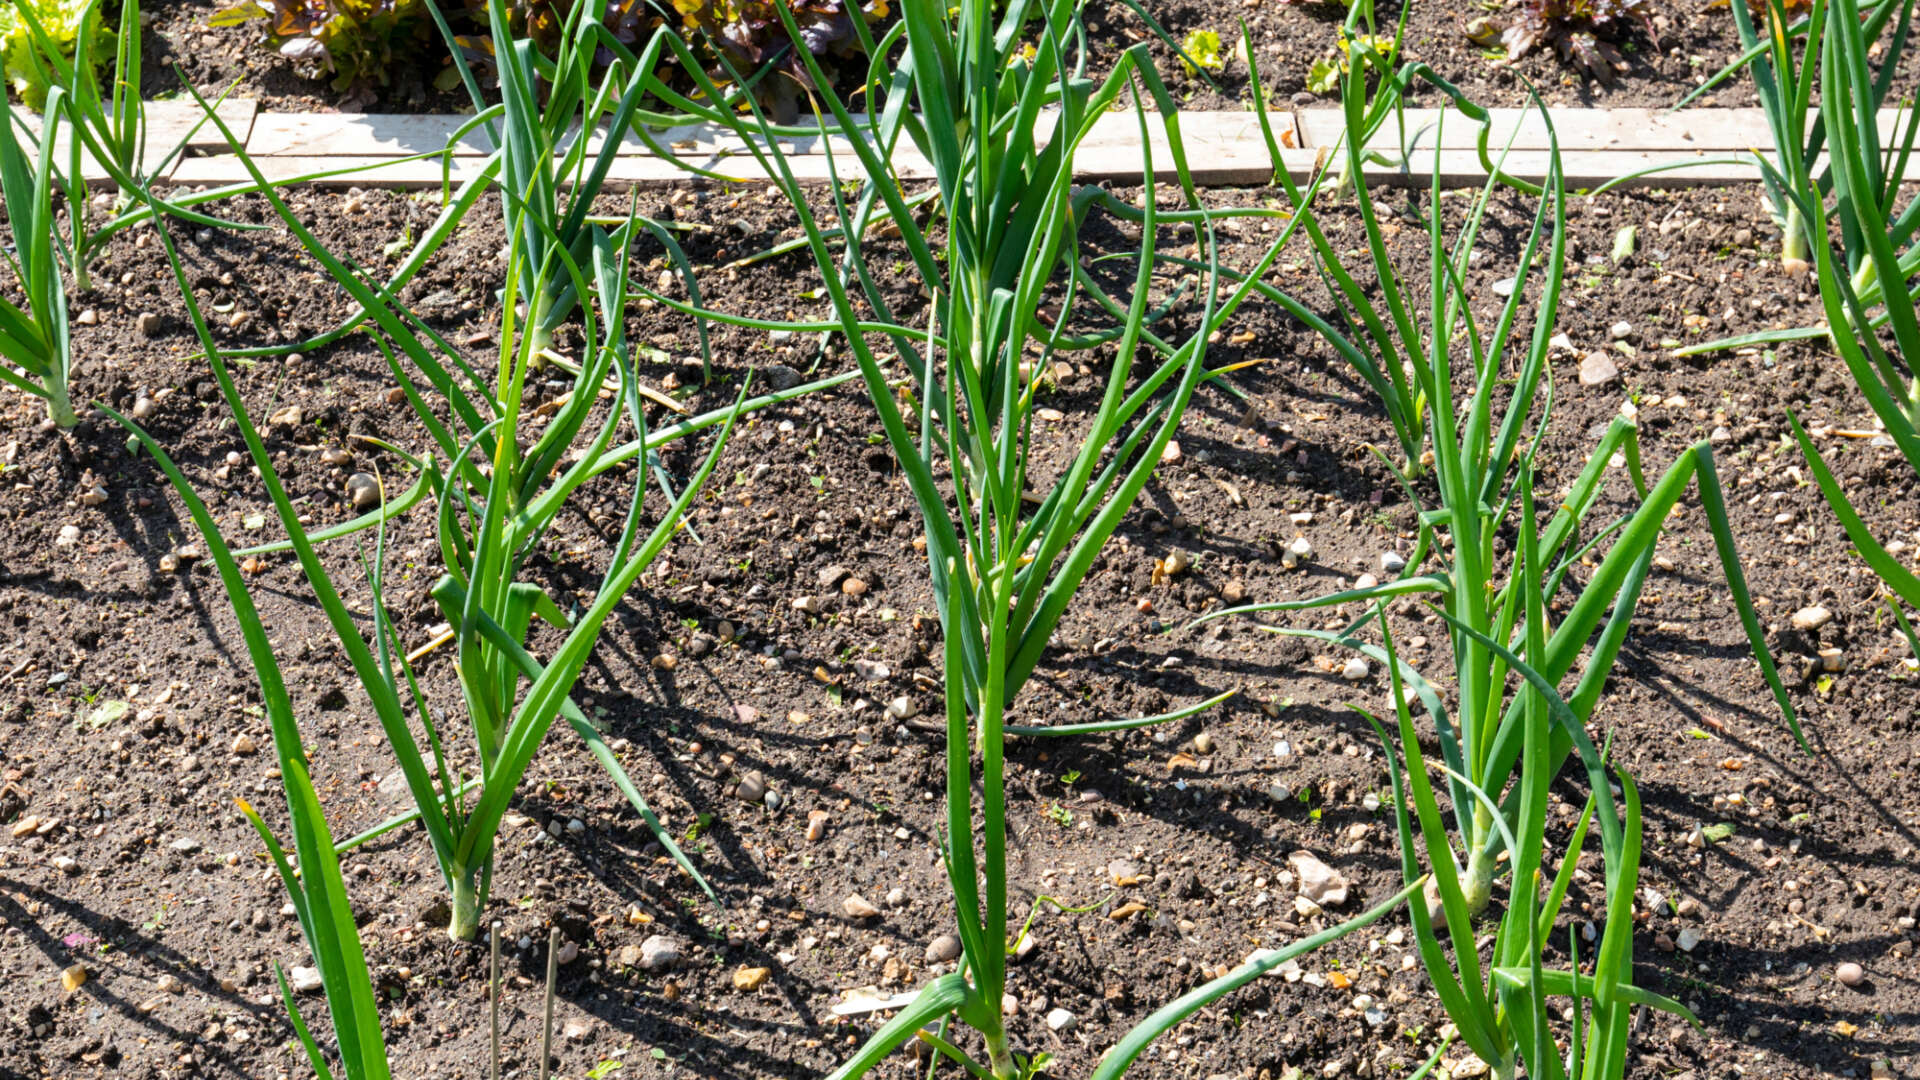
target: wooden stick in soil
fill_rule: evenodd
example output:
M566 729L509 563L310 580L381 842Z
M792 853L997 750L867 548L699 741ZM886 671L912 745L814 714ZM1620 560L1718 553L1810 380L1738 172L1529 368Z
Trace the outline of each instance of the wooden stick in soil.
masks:
M490 986L491 1028L491 1080L500 1080L501 1072L500 1033L500 937L503 924L497 920L492 923L490 930Z
M550 928L541 1047L541 1057L538 1072L539 1080L547 1080L551 1061L551 1044L553 1013L557 972L557 955L560 938L560 929L555 926Z

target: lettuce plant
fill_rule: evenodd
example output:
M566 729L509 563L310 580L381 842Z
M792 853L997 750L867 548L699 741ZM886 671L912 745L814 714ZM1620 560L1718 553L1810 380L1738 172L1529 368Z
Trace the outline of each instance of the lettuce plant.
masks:
M15 92L26 105L37 112L43 109L51 85L45 68L36 62L34 19L66 55L73 53L90 6L90 0L12 0L0 8L0 47L4 47L6 75ZM22 16L23 9L33 15L33 20ZM91 57L82 59L91 67Z
M1544 47L1553 49L1566 61L1603 83L1609 83L1626 64L1612 41L1639 22L1652 34L1650 0L1524 0L1513 15L1505 20L1500 37L1512 59Z
M386 84L394 62L429 41L432 26L425 18L425 0L243 0L216 13L208 25L218 27L265 22L265 42L302 67L333 75L332 86L339 91L357 85Z

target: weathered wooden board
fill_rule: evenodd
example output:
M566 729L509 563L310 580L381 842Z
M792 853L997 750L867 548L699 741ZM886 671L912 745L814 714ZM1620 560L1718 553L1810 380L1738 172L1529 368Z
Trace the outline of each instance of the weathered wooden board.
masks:
M1568 185L1585 189L1658 164L1676 167L1632 182L1637 185L1719 184L1753 180L1758 170L1744 155L1768 142L1764 119L1756 109L1705 109L1674 113L1653 109L1580 110L1553 114ZM437 186L443 181L439 160L397 162L398 158L440 150L466 117L271 113L252 117L247 149L270 180L324 185ZM725 179L764 183L768 176L737 135L708 125L694 125L650 133L681 163L660 159L641 139L628 135L608 179L612 187L666 187L699 182L681 166L694 165ZM1246 111L1182 114L1181 139L1195 182L1208 185L1254 185L1268 181L1273 164L1256 116ZM1445 185L1475 184L1486 177L1475 147L1476 126L1459 115L1449 115L1443 132L1421 129L1440 115L1439 109L1410 111L1407 130L1415 148L1405 168L1369 164L1368 175L1380 183L1427 183L1436 166ZM1117 111L1100 116L1077 152L1077 177L1086 182L1139 183L1143 174L1139 118ZM1533 181L1543 178L1547 165L1547 127L1532 110L1496 109L1490 147L1497 156L1504 148L1506 171ZM1287 170L1298 179L1309 177L1319 154L1338 136L1337 112L1311 109L1297 114L1269 113ZM803 182L860 176L859 162L845 137L797 136L778 140L790 170ZM238 162L218 153L181 162L170 177L184 184L244 183L249 176ZM483 131L467 133L453 153L455 184L476 175L489 144ZM1149 116L1147 143L1157 180L1168 183L1175 172L1170 142L1159 119ZM902 146L893 160L904 180L932 180L931 166L910 146ZM1377 135L1374 149L1400 143L1398 128ZM213 149L203 134L194 145Z
M265 114L256 121L247 150L265 175L276 182L346 169L364 169L444 148L464 117L331 114ZM1250 113L1194 113L1179 118L1181 142L1199 183L1257 183L1271 174L1269 155L1256 118ZM1139 121L1133 114L1117 113L1101 115L1077 151L1078 175L1087 180L1137 181L1142 174ZM745 181L764 181L767 176L739 137L705 124L655 132L656 142L682 162ZM860 164L847 139L797 136L778 140L793 173L805 181L860 176ZM685 170L656 156L637 138L629 136L608 179L617 185L665 186L694 180ZM374 184L412 187L438 185L442 180L439 160L421 160L311 182L338 186ZM241 183L250 178L239 161L208 157L184 161L172 176L177 182L203 184ZM464 136L453 153L455 183L474 174L488 142L478 129ZM1150 115L1148 145L1157 175L1171 180L1175 165L1164 125ZM932 168L911 146L895 153L894 163L905 179L932 179ZM1291 117L1272 116L1276 138L1293 141Z
M406 188L437 187L442 183L442 166L439 160L420 160L385 156L363 157L333 156L263 156L252 159L269 182L320 187L383 187ZM186 159L176 166L170 178L176 184L218 186L251 182L251 175L239 159L230 155ZM457 185L483 171L484 159L476 157L455 157L451 170L451 182Z
M1552 132L1563 151L1596 150L1683 152L1692 150L1741 152L1773 149L1772 132L1760 108L1719 108L1672 111L1663 108L1559 109L1552 112ZM1496 150L1509 145L1515 150L1546 150L1550 148L1548 124L1536 109L1492 108L1489 147ZM1308 109L1300 112L1303 145L1311 147L1334 145L1343 131L1342 113L1336 109ZM1451 108L1437 134L1444 149L1465 149L1475 147L1480 126ZM1405 113L1405 134L1415 145L1431 150L1441 109L1417 109ZM1883 138L1890 138L1906 116L1895 110L1883 110L1879 118ZM1374 144L1398 145L1400 129L1390 125L1375 136Z
M456 131L473 119L462 115L315 113L265 113L257 118L246 149L251 156L320 157L403 157L443 150ZM464 136L455 153L460 156L485 156L492 146L482 130Z
M471 118L462 116L381 114L301 114L267 113L257 118L246 149L253 156L324 157L401 157L441 151ZM1242 153L1264 147L1256 120L1250 113L1190 113L1179 117L1184 142L1194 157L1219 152ZM747 143L730 131L708 123L649 130L655 144L680 156L703 158L718 154L747 155ZM1138 143L1138 121L1132 114L1114 113L1099 117L1081 152L1127 150ZM778 139L782 152L800 157L831 152L852 158L852 150L845 138L799 135ZM453 152L457 156L483 156L491 151L491 143L482 129L466 132ZM650 155L655 152L639 137L629 133L618 152L623 155ZM1277 138L1289 138L1293 119L1287 114L1271 114ZM1156 117L1149 116L1149 124L1164 154L1163 128ZM596 131L588 150L597 153L605 135Z
M1756 166L1729 156L1681 155L1663 152L1577 151L1561 155L1567 185L1585 190L1654 165L1672 165L1670 170L1629 182L1628 186L1685 186L1745 182L1759 178ZM405 188L437 187L443 182L440 162L378 158L268 156L254 159L264 175L273 182L329 187L370 186ZM608 189L685 187L702 181L673 161L645 156L618 157L608 176ZM1216 157L1193 162L1193 179L1200 185L1247 186L1264 184L1272 175L1264 147L1258 153ZM1085 182L1139 183L1142 175L1138 154L1117 150L1086 153L1076 174ZM211 185L245 183L251 178L237 159L225 156L184 160L173 172L176 183ZM1482 184L1486 175L1475 150L1443 150L1438 165L1444 186ZM717 172L722 179L763 184L768 176L750 156L716 156L690 162ZM1421 154L1410 169L1368 164L1368 179L1379 184L1427 184L1435 164L1432 154ZM1547 173L1548 153L1540 151L1514 151L1506 157L1505 170L1517 177L1539 182ZM802 182L825 182L833 177L825 155L800 155L787 159L792 174ZM903 180L934 180L932 167L916 153L902 151L894 162ZM1292 177L1304 181L1312 175L1317 151L1283 149L1283 159ZM455 157L451 182L458 184L481 172L483 158ZM834 159L840 180L858 175L857 161ZM1156 179L1163 184L1171 182L1171 167L1157 168Z

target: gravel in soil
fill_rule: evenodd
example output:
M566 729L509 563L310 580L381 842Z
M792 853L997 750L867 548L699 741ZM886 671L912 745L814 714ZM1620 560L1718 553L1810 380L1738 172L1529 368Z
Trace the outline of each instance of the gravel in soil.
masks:
M857 387L762 412L741 433L692 521L704 543L678 542L614 618L576 694L726 902L713 906L675 869L575 740L556 729L535 764L503 834L491 908L507 944L506 1043L511 1068L535 1056L547 928L563 933L556 1050L561 1076L619 1059L627 1076L806 1077L826 1073L878 1023L829 1011L852 988L901 993L953 964L940 858L942 761L937 736L881 712L898 697L934 710L939 651L909 504ZM1676 361L1664 343L1814 319L1815 297L1769 261L1777 240L1752 188L1576 200L1573 257L1543 481L1563 484L1609 419L1631 407L1655 471L1696 440L1712 438L1750 578L1783 660L1842 649L1842 670L1795 683L1814 753L1801 753L1776 716L1725 596L1699 509L1680 514L1595 720L1647 801L1637 981L1695 1008L1699 1031L1650 1013L1637 1024L1632 1076L1866 1076L1881 1057L1900 1075L1916 1065L1915 698L1895 632L1783 436L1788 407L1817 427L1865 428L1857 392L1817 346ZM1360 383L1298 324L1264 305L1241 313L1213 361L1262 360L1198 403L1166 464L1092 574L1013 722L1067 722L1162 711L1231 688L1240 696L1179 726L1075 742L1017 741L1008 768L1018 914L1043 894L1096 912L1043 911L1010 979L1017 1042L1075 1078L1146 1012L1257 948L1281 945L1392 893L1399 874L1381 749L1346 704L1381 705L1379 674L1343 679L1344 659L1233 621L1180 629L1223 602L1321 593L1410 550L1412 511L1365 446L1391 437ZM0 1073L255 1076L303 1069L274 996L272 969L311 963L235 796L284 821L252 676L211 567L171 561L197 539L158 472L97 415L63 436L17 395L0 412L6 486L0 512L0 974L13 988L0 1015ZM1396 916L1195 1017L1139 1065L1141 1076L1390 1075L1423 1062L1444 1022ZM270 539L271 512L246 466L150 234L118 240L75 305L79 390L149 417L232 537ZM402 829L345 860L396 1060L407 1075L479 1075L486 1060L484 951L445 942L443 889L419 834ZM239 367L236 376L257 419L297 404L301 419L266 433L293 494L317 524L350 517L349 472L400 464L344 442L351 432L425 446L372 345L357 335L326 350ZM333 829L343 837L401 810L407 798L369 710L292 561L266 555L250 578L283 660ZM233 345L297 340L349 310L283 232L180 234L192 279ZM702 387L691 326L644 305L630 312L630 339L654 346L642 376L702 409L726 403L749 368L812 365L812 343L716 327L713 383ZM405 294L421 315L482 363L491 354L502 237L489 201ZM643 196L642 211L683 221L695 260L716 266L792 235L791 208L748 189ZM611 473L564 514L530 571L566 601L591 589L619 527L632 474ZM434 213L421 197L298 193L295 205L337 251L379 268L386 243ZM1836 434L1827 441L1881 537L1920 540L1913 483L1890 451ZM789 259L703 278L710 303L760 314L822 315L809 266ZM389 596L409 645L431 636L435 547L418 513L389 534ZM1098 353L1062 373L1039 444L1044 469L1063 456L1097 395ZM1516 255L1532 206L1501 197L1466 288L1484 305ZM1346 904L1304 916L1294 906L1301 850L1349 882ZM1558 942L1600 916L1596 847L1584 855ZM1408 614L1399 639L1430 674L1448 663L1441 629ZM326 548L330 571L364 605L353 545ZM448 659L424 663L429 700L458 702ZM1228 259L1249 263L1263 243L1257 225L1228 230ZM1565 779L1556 788L1562 843L1585 793ZM1179 547L1192 564L1165 586L1152 584L1153 561ZM1315 274L1294 261L1275 280L1319 303ZM1582 357L1609 349L1617 375L1583 386ZM1410 272L1420 264L1420 230L1402 226L1392 241ZM1609 261L1616 231L1633 223L1642 239L1628 263ZM901 268L885 284L910 314L918 284ZM1316 555L1290 572L1277 553L1304 534ZM665 467L684 477L707 446L666 451ZM1328 215L1336 248L1359 235L1350 216ZM1800 631L1789 616L1817 604L1832 618ZM1209 199L1240 206L1277 193L1217 191ZM261 202L240 200L238 220L268 221ZM657 275L660 251L643 245L636 264ZM878 1074L918 1075L903 1055ZM1616 475L1610 509L1632 505Z

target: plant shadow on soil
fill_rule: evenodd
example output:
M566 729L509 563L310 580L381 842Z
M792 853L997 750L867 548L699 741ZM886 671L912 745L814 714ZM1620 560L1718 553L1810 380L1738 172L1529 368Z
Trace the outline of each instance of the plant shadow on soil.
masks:
M628 1075L823 1076L877 1020L836 1021L827 1009L849 987L913 988L933 970L923 950L952 925L940 864L942 736L878 716L897 694L935 703L913 677L939 674L909 498L870 458L871 406L852 387L774 409L742 429L693 520L705 544L679 543L618 612L577 689L641 788L728 903L716 909L667 860L565 726L556 727L513 807L527 822L503 833L493 902L508 948L507 1051L522 1068L536 1052L547 926L581 947L558 990L556 1053L567 1076L618 1058ZM1674 362L1659 339L1810 319L1817 305L1767 263L1768 228L1750 191L1625 194L1579 205L1565 332L1597 348L1620 319L1636 327L1619 384L1578 387L1575 355L1555 356L1556 418L1546 452L1562 484L1625 397L1636 401L1652 470L1715 427L1737 535L1768 622L1815 601L1837 612L1817 643L1844 645L1852 667L1829 687L1795 686L1815 756L1793 746L1748 658L1697 511L1686 512L1595 717L1647 801L1645 885L1700 911L1646 910L1635 977L1696 1007L1707 1028L1691 1034L1652 1016L1640 1028L1630 1076L1716 1075L1737 1059L1768 1075L1818 1077L1920 1053L1912 954L1915 716L1888 630L1872 620L1871 584L1828 538L1818 495L1785 479L1784 408L1822 423L1858 423L1851 389L1814 348ZM1037 917L1038 950L1012 968L1019 1038L1075 1078L1122 1032L1216 966L1311 931L1277 881L1289 851L1312 849L1353 880L1357 905L1390 894L1401 876L1390 814L1362 804L1387 788L1380 746L1348 702L1379 708L1385 687L1341 680L1316 648L1231 621L1184 629L1235 584L1250 600L1304 597L1339 587L1408 543L1413 511L1365 445L1391 438L1362 384L1295 322L1252 304L1213 361L1262 360L1196 403L1165 466L1101 559L1060 633L1106 646L1051 650L1012 722L1074 722L1154 713L1238 687L1223 707L1164 728L1076 741L1018 739L1008 755L1018 920L1040 894L1105 910ZM19 442L0 550L0 673L0 745L5 815L62 819L47 836L0 841L0 972L18 992L0 1021L0 1075L100 1068L111 1053L125 1075L260 1075L292 1067L269 967L307 958L233 796L281 815L266 759L226 753L238 733L261 739L251 678L217 580L203 567L163 574L159 559L193 537L160 477L97 418L68 438L40 431L31 408L10 400L0 442ZM1398 919L1302 961L1308 971L1349 973L1350 990L1268 978L1185 1026L1135 1075L1279 1077L1288 1065L1382 1077L1419 1063L1444 1019L1403 948L1382 941ZM128 237L109 251L92 326L76 326L81 389L123 409L164 389L152 425L237 540L265 501L250 482L213 477L238 442L185 339L182 310L153 247ZM449 945L427 918L441 887L418 834L407 829L348 856L349 879L404 1074L477 1075L487 1054L484 950ZM336 834L347 835L402 809L378 731L292 561L272 555L251 582L280 649ZM303 507L322 523L345 518L344 474L315 460L352 431L421 444L376 351L352 337L300 361L265 360L236 372L255 415L298 402L308 420L265 435ZM276 231L183 244L194 286L255 316L233 344L294 340L346 315L343 302ZM489 332L500 236L490 200L406 294L455 342ZM629 472L595 482L529 565L564 604L594 586L630 490ZM792 212L746 189L673 196L697 262L718 265L787 234ZM344 255L385 267L384 243L433 212L418 199L374 192L352 213L337 196L301 193L296 205ZM715 327L715 385L678 363L645 363L649 383L684 382L695 411L727 404L746 369L812 358L754 333ZM389 594L404 641L429 636L432 534L416 513L389 531ZM788 261L703 282L720 308L819 314L804 264ZM1077 369L1053 394L1064 417L1035 438L1041 470L1062 468L1099 387ZM1502 197L1468 287L1477 298L1508 272L1532 205ZM688 961L672 973L628 971L618 954L654 932L682 938ZM1445 634L1408 609L1394 628L1423 672L1447 670ZM691 326L636 308L629 335L680 358L696 354ZM824 595L818 618L791 609L833 566L870 580L868 596ZM94 728L76 688L133 698L133 713ZM1626 222L1640 225L1645 252L1619 268L1594 262ZM1885 535L1914 527L1914 494L1898 491L1872 518ZM785 796L778 814L731 793L748 769ZM361 580L351 542L326 547L327 567L352 596ZM1179 545L1195 562L1172 586L1151 585L1151 561ZM1556 941L1598 911L1598 885L1579 883ZM1305 571L1282 571L1276 554L1299 531L1318 549ZM1346 1005L1355 991L1386 1004L1392 1023L1371 1030ZM1204 730L1216 745L1202 772L1170 761ZM429 700L459 700L445 662L426 662ZM90 470L113 495L102 508L69 501ZM877 902L900 891L877 921L845 916L849 893ZM59 991L57 972L81 961L95 974L75 995ZM1688 834L1715 821L1738 825L1727 841L1691 847ZM1570 816L1584 800L1584 780L1569 774L1553 789ZM1319 305L1318 281L1305 269L1275 279ZM760 991L733 989L739 967L773 969ZM1864 451L1841 460L1850 482L1881 467ZM1869 971L1858 989L1831 982L1844 958ZM1687 927L1704 937L1691 955L1658 946ZM1145 880L1115 888L1106 867L1135 861ZM1417 268L1419 230L1403 228L1395 255ZM1038 1023L1057 1004L1080 1021L1060 1035ZM705 440L662 456L684 478ZM1208 193L1218 206L1278 197L1253 191ZM802 836L812 809L831 815L823 841ZM1356 236L1350 214L1331 214L1336 247ZM727 619L744 637L696 650ZM141 311L162 316L161 338L133 330ZM864 657L892 670L869 682L850 663ZM1261 245L1236 235L1227 256L1249 260ZM176 971L186 991L162 995L152 981ZM1148 910L1114 921L1113 904L1137 898ZM876 1075L917 1075L905 1053ZM886 281L910 313L914 282ZM1273 782L1311 795L1274 804ZM1579 863L1597 882L1597 843ZM1617 482L1607 512L1632 505Z

